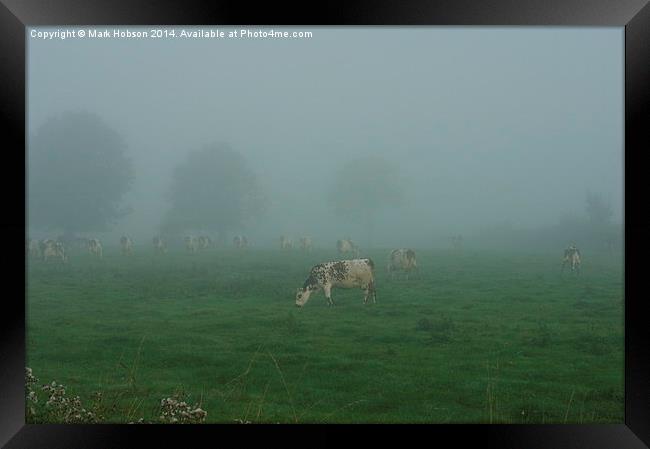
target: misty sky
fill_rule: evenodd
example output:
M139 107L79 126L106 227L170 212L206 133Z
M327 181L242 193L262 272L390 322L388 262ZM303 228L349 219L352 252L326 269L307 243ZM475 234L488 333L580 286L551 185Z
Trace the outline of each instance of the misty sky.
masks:
M407 204L379 213L377 233L381 242L392 243L400 233L404 245L507 221L524 228L556 223L564 215L584 216L586 191L601 192L614 206L616 222L622 220L623 182L623 28L490 27L273 27L278 29L313 31L311 39L123 39L37 39L28 37L28 133L32 135L47 118L73 109L93 111L124 137L135 168L134 188L125 200L134 212L113 229L116 234L128 233L149 242L167 206L164 198L173 168L188 152L210 142L226 142L246 156L272 201L265 220L245 231L255 239L274 244L280 234L316 236L314 241L361 235L363 229L334 217L325 198L340 164L367 154L379 154L399 165Z

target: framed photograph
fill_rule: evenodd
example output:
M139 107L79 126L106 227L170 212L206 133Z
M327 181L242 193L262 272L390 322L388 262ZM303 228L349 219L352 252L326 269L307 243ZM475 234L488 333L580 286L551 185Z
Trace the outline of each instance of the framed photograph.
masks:
M650 8L645 1L536 2L372 2L320 6L311 13L276 5L262 7L223 2L148 3L2 0L0 7L0 70L8 156L3 223L8 242L25 230L24 270L6 256L7 279L17 290L6 296L1 351L0 445L7 447L133 447L148 444L187 444L201 438L272 441L332 445L357 437L367 442L436 444L441 438L502 448L645 448L650 444L650 375L642 280L648 246L643 154L647 147Z

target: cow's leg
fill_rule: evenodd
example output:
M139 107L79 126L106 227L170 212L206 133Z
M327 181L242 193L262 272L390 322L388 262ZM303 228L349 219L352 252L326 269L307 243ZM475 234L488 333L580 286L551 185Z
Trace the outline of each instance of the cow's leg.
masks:
M329 306L334 306L334 303L332 299L331 298L331 286L328 284L327 284L323 286L324 295L325 295L328 305Z

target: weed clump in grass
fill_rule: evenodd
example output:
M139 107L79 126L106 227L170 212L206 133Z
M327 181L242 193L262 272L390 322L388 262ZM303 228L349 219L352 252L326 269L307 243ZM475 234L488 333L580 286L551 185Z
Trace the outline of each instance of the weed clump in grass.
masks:
M416 330L423 331L428 331L432 328L432 324L430 320L427 318L422 318L417 322L416 329Z
M28 404L26 408L26 421L30 423L38 422L76 424L100 422L103 418L98 412L98 403L93 404L93 410L86 409L83 405L79 396L69 397L67 395L65 386L54 381L41 387L41 391L45 392L48 398L45 403L39 406L38 393L32 388L38 381L29 367L26 367L25 372L26 402Z
M32 390L34 385L38 382L37 378L33 376L32 369L26 366L25 381L26 407L26 418L27 422L32 422L35 415L35 406L38 402L38 398L36 392Z
M574 342L574 347L580 351L588 354L597 356L607 354L611 349L608 341L605 337L598 335L584 334L577 337Z
M443 317L434 323L433 326L429 331L432 341L438 343L446 343L451 341L453 332L455 328L455 325L453 321L450 317Z
M550 330L546 324L542 322L538 323L538 328L534 332L532 336L527 339L527 343L532 346L539 347L547 347L551 343L552 339L552 334Z
M447 343L451 341L453 332L455 328L455 325L451 317L443 316L435 320L430 320L427 318L422 318L417 322L416 329L420 331L424 331L429 333L430 338L432 343Z
M101 410L102 392L94 393L91 407L85 408L79 396L69 397L65 386L54 381L41 387L42 391L49 397L45 403L39 402L38 394L33 387L38 381L30 367L25 367L26 421L30 423L93 424L106 421ZM198 424L204 422L208 413L197 404L191 405L181 398L182 394L178 393L171 397L163 399L160 404L160 422L169 424L176 423ZM130 421L129 424L142 424L151 422L145 422L144 417L134 421Z
M194 424L203 423L207 415L206 411L200 408L198 404L192 406L177 395L166 398L161 401L161 410L160 421L164 423L171 424L179 423L180 424Z
M300 331L300 327L298 322L295 316L291 310L284 319L283 322L284 328L287 333L291 335L295 335Z

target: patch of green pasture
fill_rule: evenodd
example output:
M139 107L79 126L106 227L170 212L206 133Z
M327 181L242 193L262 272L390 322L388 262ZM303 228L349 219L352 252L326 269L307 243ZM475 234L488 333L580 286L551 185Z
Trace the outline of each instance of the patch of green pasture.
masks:
M377 304L363 306L361 290L332 290L336 307L327 307L322 293L314 295L303 309L294 307L295 289L303 284L312 264L337 258L335 251L315 251L309 254L293 251L212 249L202 254L170 253L158 258L144 248L129 259L109 248L101 261L81 252L71 254L68 265L30 261L27 267L27 360L42 384L55 379L83 398L100 389L111 404L106 420L120 423L136 418L155 419L160 400L181 389L208 411L207 422L232 422L236 419L267 422L623 422L623 273L621 265L600 254L585 257L582 274L560 273L560 260L556 255L465 251L461 254L439 250L418 250L419 278L390 280L384 270L388 251L370 251L376 264Z

